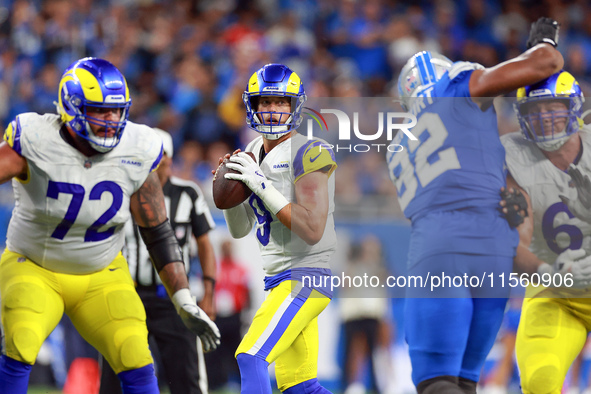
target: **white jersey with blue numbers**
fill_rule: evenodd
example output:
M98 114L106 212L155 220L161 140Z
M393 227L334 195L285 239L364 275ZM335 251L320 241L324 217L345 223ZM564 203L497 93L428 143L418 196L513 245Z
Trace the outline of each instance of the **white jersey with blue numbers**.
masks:
M576 199L577 195L576 189L570 181L570 176L552 164L534 143L525 140L521 133L517 132L504 135L501 139L506 151L506 161L509 172L517 182L529 195L533 212L534 229L530 250L540 259L550 264L555 262L557 255L568 248L573 249L583 248L589 253L591 249L591 224L580 220L574 216L560 199L559 195L563 195L572 200ZM577 164L582 173L591 176L591 131L581 131L582 149L582 155Z
M25 255L37 264L55 272L81 274L98 271L109 265L121 250L124 243L124 225L130 217L130 196L140 188L149 175L158 165L162 156L162 142L158 135L148 127L128 122L118 145L108 153L87 157L66 142L60 135L61 122L58 115L26 113L20 115L8 126L4 138L13 149L27 160L28 174L26 181L13 179L13 188L16 201L7 234L7 249Z
M267 178L280 193L290 202L296 202L295 193L295 183L303 176L309 173L320 170L328 171L329 177L328 183L329 203L328 215L324 232L320 241L314 245L309 245L279 221L276 216L268 211L260 198L253 193L245 203L248 213L256 217L255 234L258 241L263 261L263 268L266 275L272 276L290 269L304 267L329 268L329 261L336 248L336 235L333 215L334 209L335 178L334 173L336 166L333 152L324 141L317 139L309 140L302 135L296 134L276 146L260 162L263 140L261 136L253 140L244 151L253 152L260 167Z
M434 211L446 211L473 208L496 209L500 200L499 191L505 184L505 173L503 166L505 152L499 140L496 113L492 105L483 112L470 98L469 82L472 71L483 67L477 64L463 62L457 63L434 84L422 90L412 102L410 110L417 118L418 124L409 130L418 139L414 141L400 131L391 143L405 147L399 152L388 152L387 157L390 176L396 185L400 204L406 217L413 220Z

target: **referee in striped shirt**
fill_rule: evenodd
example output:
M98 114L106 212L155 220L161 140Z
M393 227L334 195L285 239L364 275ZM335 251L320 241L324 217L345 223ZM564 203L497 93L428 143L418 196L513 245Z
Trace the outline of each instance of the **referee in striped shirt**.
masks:
M137 291L145 306L147 318L147 325L152 344L156 343L161 362L159 366L163 369L171 394L208 394L207 377L201 345L196 347L197 337L184 326L165 290L150 260L148 252L139 234L137 226L130 220L126 225L126 244L124 250L131 274L136 284ZM213 321L215 317L214 294L216 268L215 257L208 233L215 226L201 190L196 183L171 176L173 145L170 134L160 129L154 129L162 136L164 155L157 172L163 187L167 212L184 256L186 272L190 272L190 259L196 247L203 274L204 295L199 305ZM121 393L120 381L106 362L102 362L102 369L100 394L114 394Z

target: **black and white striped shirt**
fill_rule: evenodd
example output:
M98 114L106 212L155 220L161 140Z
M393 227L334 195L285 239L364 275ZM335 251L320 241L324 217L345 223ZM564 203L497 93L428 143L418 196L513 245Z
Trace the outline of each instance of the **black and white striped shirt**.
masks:
M197 184L191 181L181 179L173 176L169 178L163 189L167 213L176 236L183 252L186 272L190 272L190 263L191 257L196 255L196 242L192 235L196 238L206 233L215 227L212 217L201 190ZM138 289L156 289L157 285L162 283L152 264L146 247L142 240L136 225L131 219L126 225L126 242L123 252L128 262L131 275L136 282Z

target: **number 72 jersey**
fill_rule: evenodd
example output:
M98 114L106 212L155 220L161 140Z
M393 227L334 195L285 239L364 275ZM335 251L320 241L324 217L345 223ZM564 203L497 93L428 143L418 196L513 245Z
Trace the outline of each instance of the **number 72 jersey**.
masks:
M499 140L496 115L493 106L483 112L470 98L468 83L473 69L469 63L459 63L429 88L425 90L412 102L411 111L417 118L417 125L409 130L418 139L414 141L400 131L393 140L390 149L399 152L388 152L387 159L389 174L396 187L400 204L406 217L413 220L423 216L432 211L448 211L476 207L496 209L500 200L500 188L505 185L504 150Z
M80 274L98 271L109 265L121 250L124 242L123 226L130 217L130 198L141 186L152 171L157 168L162 156L162 141L149 127L128 122L119 144L112 150L104 154L98 154L89 158L67 143L60 135L61 123L57 115L20 114L7 128L4 138L13 149L27 160L28 172L26 180L13 179L13 187L16 201L7 235L7 249L25 255L37 264L55 272Z

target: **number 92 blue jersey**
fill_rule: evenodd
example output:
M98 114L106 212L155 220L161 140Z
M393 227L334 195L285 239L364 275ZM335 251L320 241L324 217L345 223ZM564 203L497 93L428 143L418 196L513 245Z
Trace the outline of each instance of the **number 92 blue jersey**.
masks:
M499 139L496 115L493 105L484 111L470 98L469 81L472 73L479 65L459 61L438 82L422 90L417 97L412 99L410 111L417 117L417 125L409 130L418 139L414 141L400 131L391 143L401 145L404 149L399 152L388 152L387 159L390 176L397 188L399 201L406 217L413 221L413 229L417 221L433 213L451 211L487 213L488 219L483 219L480 223L472 216L462 219L441 218L435 221L464 221L455 228L446 223L443 228L437 223L427 224L433 229L439 229L451 237L474 236L474 231L482 234L482 239L500 234L483 234L484 230L480 226L487 226L491 215L500 219L500 214L497 209L500 201L500 188L506 185L505 151ZM442 239L441 250L463 250L467 252L482 251L479 246L445 246L440 234L433 231L430 235ZM499 227L491 231L511 232L507 224L498 222Z

